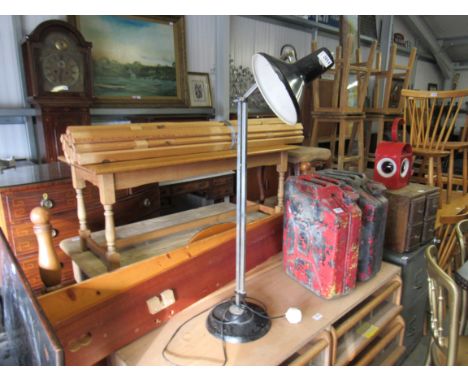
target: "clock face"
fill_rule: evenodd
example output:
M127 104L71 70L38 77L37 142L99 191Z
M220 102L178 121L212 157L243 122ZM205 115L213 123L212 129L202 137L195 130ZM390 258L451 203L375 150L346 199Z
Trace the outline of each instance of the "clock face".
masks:
M69 88L76 84L80 77L80 70L79 65L73 57L67 55L56 53L52 53L45 57L42 63L43 73L46 81L55 86L63 85Z
M51 32L45 39L43 48L40 57L40 68L42 75L42 86L44 91L56 93L61 92L81 92L84 88L83 65L83 56L72 39L68 38L65 34L57 32Z

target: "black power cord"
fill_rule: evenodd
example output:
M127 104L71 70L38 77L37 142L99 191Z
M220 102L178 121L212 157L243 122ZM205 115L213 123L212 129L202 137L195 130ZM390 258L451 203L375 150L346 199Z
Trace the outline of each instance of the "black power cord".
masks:
M183 327L193 320L202 315L216 306L223 303L234 300L234 296L232 298L221 301L200 312L194 316L190 318L180 325L172 335L169 340L166 344L162 351L162 357L169 363L175 366L183 366L185 365L178 364L170 360L167 356L166 352L168 348L174 339ZM213 317L214 320L218 321L221 325L222 330L221 335L223 339L221 340L222 344L223 354L223 363L219 366L226 366L228 359L227 355L226 342L224 339L223 331L224 325L228 325L236 321L226 321L225 319L226 311L221 321ZM256 311L246 304L241 303L240 306L261 317L273 320L283 318L287 315L285 314L269 317L264 315ZM260 300L250 297L245 297L246 300L251 300L261 304L265 311L267 311L265 306Z

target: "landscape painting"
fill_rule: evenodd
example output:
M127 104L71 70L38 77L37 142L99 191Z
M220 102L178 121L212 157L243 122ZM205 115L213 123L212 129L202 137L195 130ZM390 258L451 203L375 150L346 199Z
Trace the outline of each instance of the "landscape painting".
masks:
M185 94L186 84L185 56L183 16L172 17L166 16L157 17L149 16L101 16L76 16L76 24L86 40L92 42L93 76L93 86L94 96L102 103L125 103L149 105L186 104Z

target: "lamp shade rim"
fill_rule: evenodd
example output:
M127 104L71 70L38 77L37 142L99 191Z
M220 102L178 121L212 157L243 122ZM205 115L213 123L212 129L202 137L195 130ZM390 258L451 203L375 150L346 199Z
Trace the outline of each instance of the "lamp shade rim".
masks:
M269 106L276 115L287 124L292 125L300 122L300 107L296 98L296 96L290 86L288 81L286 77L282 71L278 69L276 65L272 64L273 57L265 53L255 53L252 58L252 65L254 77L260 91L263 97ZM296 115L294 122L288 121L284 119L281 115L276 112L276 107L272 105L268 95L264 90L261 81L258 81L258 73L256 72L256 68L255 61L259 56L263 57L270 65L274 72L278 77L279 80L284 87L294 107Z

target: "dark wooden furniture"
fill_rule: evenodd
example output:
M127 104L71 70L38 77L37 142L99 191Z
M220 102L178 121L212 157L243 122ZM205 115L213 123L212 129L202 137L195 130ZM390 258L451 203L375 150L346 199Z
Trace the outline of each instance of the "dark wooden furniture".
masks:
M387 225L385 237L385 247L399 253L402 253L414 250L423 244L431 240L434 236L436 215L439 203L439 189L435 187L431 186L409 183L408 186L395 190L387 190L385 194L389 202Z
M59 248L59 242L66 238L77 235L79 227L76 215L76 203L75 192L71 184L70 171L67 165L59 163L25 166L5 171L0 177L0 225L21 265L32 288L37 292L41 290L43 286L39 276L37 261L37 243L30 220L30 212L34 207L41 206L49 209L52 216L51 221L52 227L53 243L63 267L62 278L62 284L68 284L73 282L73 275L71 261ZM117 197L119 201L116 213L116 221L119 225L156 216L159 212L159 189L157 184L147 186L121 190ZM83 194L87 203L90 226L99 229L103 228L102 208L99 202L99 196L96 190L90 188Z
M60 136L69 125L76 125L91 124L89 109L92 102L91 49L92 44L86 41L78 30L69 23L59 20L49 20L38 25L33 32L25 37L22 47L24 66L29 101L38 110L37 125L37 130L39 138L39 152L42 158L49 162L57 161L58 156L62 154Z

